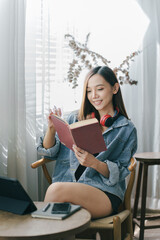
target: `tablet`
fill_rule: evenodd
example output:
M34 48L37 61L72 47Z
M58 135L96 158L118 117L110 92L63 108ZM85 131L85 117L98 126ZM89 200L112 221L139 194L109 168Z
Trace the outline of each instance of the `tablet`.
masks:
M37 209L35 205L29 196L20 183L17 179L10 178L6 177L0 177L0 210L2 210L10 212L21 215L30 213L36 210Z

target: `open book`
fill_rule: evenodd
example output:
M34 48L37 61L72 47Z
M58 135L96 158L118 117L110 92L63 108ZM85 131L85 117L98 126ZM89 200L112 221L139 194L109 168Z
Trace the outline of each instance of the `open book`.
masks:
M86 151L87 151L92 154L98 153L107 150L98 120L95 118L84 120L70 124L70 125L64 120L60 117L56 115L52 114L54 115L51 115L51 120L52 120L56 130L59 138L62 144L63 144L67 147L72 150L72 148L73 144L74 144Z

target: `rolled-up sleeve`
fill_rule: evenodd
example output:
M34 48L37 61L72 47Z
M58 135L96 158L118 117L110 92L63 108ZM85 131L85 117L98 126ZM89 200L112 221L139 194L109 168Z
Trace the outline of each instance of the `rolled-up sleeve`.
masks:
M128 176L130 172L128 168L128 165L129 167L131 157L133 156L136 151L137 147L137 136L136 129L133 129L123 148L121 150L117 148L118 156L118 158L116 159L110 160L112 159L107 159L104 161L108 166L109 174L109 178L107 178L102 175L101 176L103 182L109 186L112 186L116 184L117 182L122 181Z
M108 169L110 173L109 176L109 178L107 178L103 177L103 181L109 186L115 185L119 180L119 169L117 164L108 160L107 160L104 162L108 165Z
M56 157L59 151L60 147L60 142L57 136L55 139L56 141L55 140L55 145L52 147L48 149L45 149L43 146L43 138L45 137L40 137L38 141L37 147L37 151L38 155L40 155L46 157Z

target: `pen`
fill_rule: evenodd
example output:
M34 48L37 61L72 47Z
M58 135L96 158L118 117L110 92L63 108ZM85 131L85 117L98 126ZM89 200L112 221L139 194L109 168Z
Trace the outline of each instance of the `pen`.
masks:
M42 212L46 212L50 206L52 204L48 203L42 210Z

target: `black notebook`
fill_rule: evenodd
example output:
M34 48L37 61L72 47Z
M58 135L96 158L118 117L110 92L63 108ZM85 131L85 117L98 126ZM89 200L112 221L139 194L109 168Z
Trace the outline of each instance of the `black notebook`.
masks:
M52 210L54 206L54 204L57 204L55 203L46 203L46 206L45 204L44 208L39 209L35 211L31 214L33 216L31 217L40 218L44 218L51 219L62 220L68 217L76 212L81 209L81 206L79 205L70 204L70 210L66 213L61 213L57 211L57 214L56 211L53 213ZM59 203L60 205L62 204L63 206L63 203Z
M37 209L35 205L22 186L18 180L16 179L5 177L0 177L0 210L2 210L10 212L21 215L30 213L36 210Z

